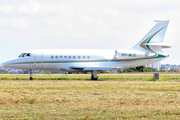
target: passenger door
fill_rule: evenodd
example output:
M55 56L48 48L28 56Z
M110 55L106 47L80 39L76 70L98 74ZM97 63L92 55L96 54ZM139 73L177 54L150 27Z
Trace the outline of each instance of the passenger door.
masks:
M43 67L43 54L39 52L37 53L35 53L35 68L38 69L42 69Z

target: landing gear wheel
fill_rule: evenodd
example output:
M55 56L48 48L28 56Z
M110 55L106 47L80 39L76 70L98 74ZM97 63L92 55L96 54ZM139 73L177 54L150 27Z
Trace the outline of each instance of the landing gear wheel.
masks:
M29 80L33 80L33 77L30 77Z
M30 76L29 80L33 80L32 74L32 70L30 70Z
M99 77L94 77L94 75L92 75L91 78L93 80L97 80L98 78Z
M93 70L91 74L91 79L93 80L97 80L98 78L97 74L97 70Z

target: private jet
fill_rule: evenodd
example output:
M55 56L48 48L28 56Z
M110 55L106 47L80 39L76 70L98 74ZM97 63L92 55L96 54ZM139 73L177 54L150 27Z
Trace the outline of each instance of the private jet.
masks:
M91 80L98 80L97 71L112 70L117 70L135 67L149 64L160 61L170 56L163 52L161 48L169 48L173 45L163 43L164 37L168 26L169 20L155 20L156 24L137 44L130 49L46 49L32 50L21 53L17 58L11 60L4 63L3 65L7 67L19 69L26 69L30 70L30 80L33 80L32 74L32 70L54 70L66 72L91 72Z

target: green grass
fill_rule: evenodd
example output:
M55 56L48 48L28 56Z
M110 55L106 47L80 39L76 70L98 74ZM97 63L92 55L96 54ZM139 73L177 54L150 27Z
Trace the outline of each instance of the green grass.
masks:
M139 76L135 75L134 76L130 75L102 75L103 74L99 75L98 80L134 80L151 81L157 81L152 77L154 76L147 75L149 76L143 75L137 75ZM35 80L91 80L90 75L76 75L78 76L70 75L58 75L60 76L56 75L36 75L32 78ZM29 80L29 76L27 75L4 75L2 78L0 75L0 80ZM168 76L160 76L159 81L178 80L180 80L180 76L175 77L170 75Z
M8 80L0 81L0 119L79 119L77 120L86 119L141 119L180 119L180 82L166 81L165 82L163 78L161 81L123 81L111 80L105 81L75 80L71 81L67 80L56 81L48 80L23 81L15 80L16 81Z

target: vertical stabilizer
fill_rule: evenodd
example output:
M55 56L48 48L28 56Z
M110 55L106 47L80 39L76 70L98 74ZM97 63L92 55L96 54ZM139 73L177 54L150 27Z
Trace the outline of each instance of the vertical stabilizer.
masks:
M163 42L164 38L167 28L169 21L170 20L155 20L155 22L157 22L155 26L143 37L139 43L135 45L132 49L142 51L151 53L155 53L162 52L161 48L165 47L164 46Z

